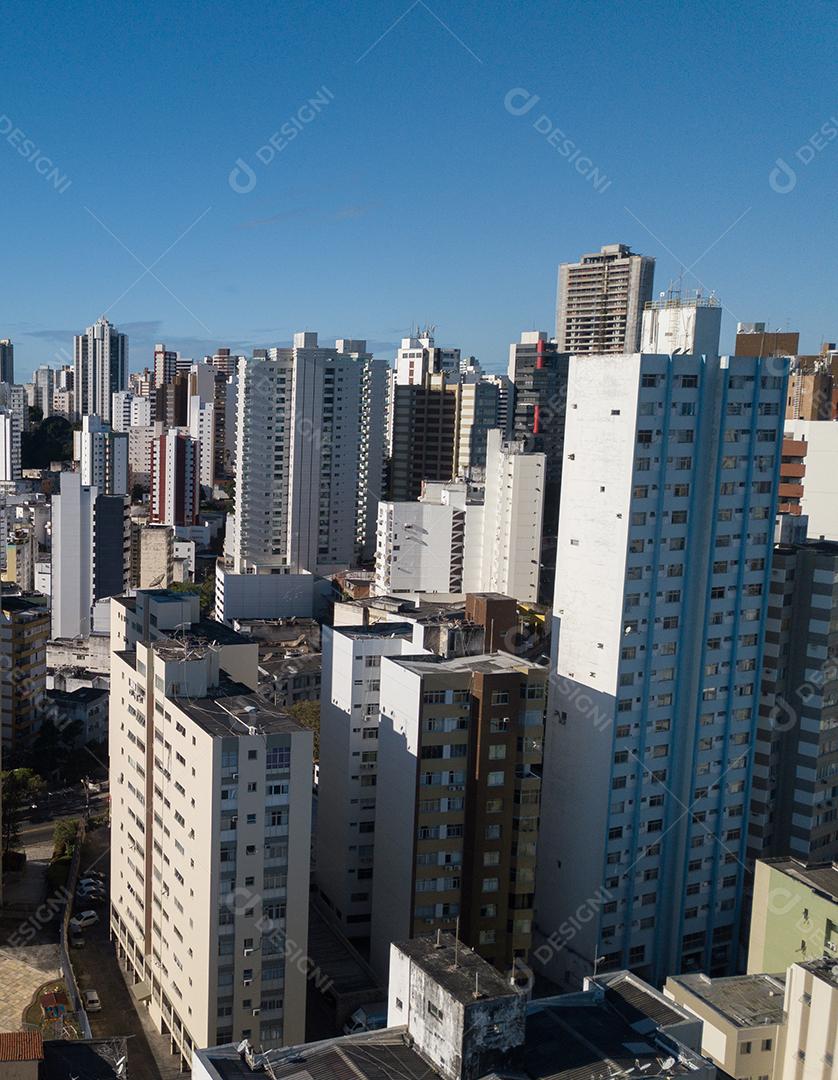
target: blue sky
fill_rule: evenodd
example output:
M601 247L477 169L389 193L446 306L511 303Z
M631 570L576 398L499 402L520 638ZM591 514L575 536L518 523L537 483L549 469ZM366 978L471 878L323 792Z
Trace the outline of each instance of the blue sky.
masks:
M657 292L685 268L684 287L714 289L724 305L723 348L730 348L736 319L800 328L804 352L838 336L835 245L838 102L834 90L838 3L817 0L792 7L777 3L498 3L382 0L356 4L276 4L13 2L4 7L0 148L0 216L4 246L0 333L15 340L19 380L40 362L60 363L77 332L103 312L130 336L132 370L148 364L155 339L196 357L222 343L242 348L286 342L296 328L367 339L385 355L414 322L437 324L437 341L458 345L496 371L505 366L508 344L525 328L553 329L556 265L609 242L623 242L658 259ZM288 122L296 135L273 153L261 149Z

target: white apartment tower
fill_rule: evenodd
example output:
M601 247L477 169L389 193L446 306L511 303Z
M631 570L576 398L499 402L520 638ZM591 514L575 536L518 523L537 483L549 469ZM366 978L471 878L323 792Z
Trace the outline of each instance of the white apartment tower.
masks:
M576 263L562 263L559 269L556 329L557 349L559 353L624 353L636 351L640 346L641 321L644 304L652 298L655 259L634 253L623 243L602 246L600 252L586 254Z
M188 410L188 424L191 437L200 446L200 484L212 489L215 477L215 404L211 401L203 401L199 395L194 394L189 397Z
M312 733L256 695L258 646L215 624L199 623L197 599L162 591L140 592L112 603L110 725L112 842L111 851L111 935L157 1028L170 1036L172 1049L189 1069L193 1048L248 1039L265 1049L304 1041L305 1020L307 928L311 826Z
M52 415L52 405L55 386L55 370L48 365L41 365L33 372L34 396L34 403L36 407L41 409L43 418L46 419Z
M94 415L82 416L82 429L78 434L78 459L80 463L81 483L86 486L96 486L100 493L110 495L125 495L129 493L128 463L128 434L112 431L109 424Z
M419 501L380 502L377 534L375 590L379 595L432 592L442 593L499 592L525 602L537 601L544 506L546 458L543 453L525 453L523 442L504 442L499 429L488 431L484 489L482 495L463 481L425 484Z
M292 566L318 573L349 566L355 561L358 536L371 528L383 463L383 414L373 412L383 399L384 366L373 365L363 341L341 341L336 348L319 347L316 332L296 333L293 348L258 351L239 366L236 438L236 489L237 497L233 567L238 574L250 567Z
M785 359L638 355L573 357L570 364L554 607L554 668L547 728L534 959L561 986L576 986L591 969L630 967L657 983L672 973L695 970L721 975L734 971L743 898L749 805L782 436L787 364ZM583 911L569 933L565 917Z
M79 472L62 472L60 479L60 491L52 497L51 632L53 638L87 637L93 629L93 610L96 602L120 594L128 585L130 534L128 499L124 496L99 494L97 487L82 485Z
M121 333L103 316L96 323L74 338L74 375L75 409L78 416L95 415L110 423L111 416L112 394L127 387L128 357L128 340L126 335Z
M443 373L450 379L456 378L460 372L461 364L461 350L457 348L445 348L435 345L433 334L433 326L424 330L417 335L402 339L401 345L397 351L395 373L395 382L401 385L424 385L427 375Z
M0 408L0 483L13 483L21 478L21 428L18 418L8 410Z
M374 856L380 675L381 656L421 655L428 651L413 641L415 630L421 638L421 627L399 622L385 622L370 626L323 627L321 703L320 779L318 810L316 878L321 899L347 937L370 937Z

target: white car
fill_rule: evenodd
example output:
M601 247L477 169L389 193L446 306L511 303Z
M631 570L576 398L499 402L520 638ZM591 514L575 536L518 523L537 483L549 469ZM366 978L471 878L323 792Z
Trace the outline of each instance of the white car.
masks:
M101 1011L101 1002L98 994L95 990L91 989L83 991L83 999L84 1007L87 1012L96 1012Z
M89 926L95 925L99 920L98 914L92 910L86 910L81 912L72 918L69 923L69 927L72 932L77 932Z

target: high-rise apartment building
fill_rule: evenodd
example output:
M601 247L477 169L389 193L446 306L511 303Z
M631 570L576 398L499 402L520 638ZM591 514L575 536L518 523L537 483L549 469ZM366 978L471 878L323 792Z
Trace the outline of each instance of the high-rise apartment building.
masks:
M403 384L396 382L392 388L392 405L389 474L389 494L391 499L406 501L418 498L424 481L448 481L453 479L456 469L461 387L458 377L440 373L427 375L422 383Z
M255 693L259 647L219 624L199 620L197 598L165 592L141 592L112 602L110 723L112 844L110 934L157 1028L166 1033L188 1069L194 1048L249 1038L266 1048L302 1042L305 1029L307 933L311 823L312 733Z
M545 487L545 455L524 452L524 443L503 443L499 429L488 431L484 486L480 494L464 481L425 484L420 499L413 502L384 501L379 506L375 586L377 594L500 592L527 603L537 600Z
M198 394L189 397L188 411L190 436L199 445L200 471L200 484L212 489L215 479L215 440L216 436L215 407L214 402L203 402Z
M173 350L168 350L162 342L154 345L153 368L154 387L158 388L173 381L178 371L179 353Z
M336 348L319 347L316 332L296 333L292 349L258 350L239 367L236 444L236 514L232 560L235 573L243 573L248 566L287 566L319 573L354 564L359 537L363 531L367 549L375 540L367 535L377 504L376 480L381 478L383 443L383 415L375 411L382 400L384 368L371 360L363 341L340 340Z
M508 373L513 389L513 406L511 424L514 439L522 441L527 450L545 454L545 487L538 599L546 604L551 601L555 571L557 534L562 469L569 356L558 351L557 342L548 340L546 331L522 332L520 342L510 344Z
M381 656L417 655L427 651L418 645L422 628L407 623L389 622L369 626L323 627L318 815L316 877L320 897L347 937L370 938L375 848L380 674Z
M554 606L554 668L545 759L535 957L560 985L576 985L590 969L629 966L655 980L689 969L725 974L734 968L742 912L749 804L782 438L787 362L738 357L634 355L571 358ZM587 916L570 935L562 924L565 914L580 910Z
M96 323L74 338L74 374L75 408L78 416L95 415L110 423L112 398L113 393L127 388L128 373L128 340L126 335L121 333L103 316Z
M157 385L152 394L154 417L155 421L164 423L168 427L186 427L188 423L189 375L187 371L177 370L170 381Z
M583 255L578 263L564 263L559 267L556 330L557 349L561 353L628 353L640 348L641 322L644 305L652 296L655 262L654 258L634 253L623 243L602 246L600 252Z
M53 407L53 396L55 388L55 370L48 365L41 365L33 372L34 396L34 406L41 410L44 420L52 415Z
M46 692L46 647L50 632L50 615L45 603L38 603L24 596L3 595L0 604L0 707L2 718L2 752L24 749L30 743L39 728Z
M14 347L13 343L9 338L0 339L0 382L14 383Z
M188 429L174 428L165 429L159 422L156 426L151 450L151 522L178 526L189 526L197 524L200 507L201 446L199 441L192 437Z
M455 471L456 476L479 475L486 465L487 453L487 437L490 430L501 428L501 414L500 387L497 381L477 377L462 376L460 392Z
M96 602L119 594L127 588L130 559L130 536L129 505L127 497L100 495L97 488L82 485L79 473L62 472L60 479L60 492L52 496L52 547L51 592L52 638L71 638L89 635L93 628L93 610Z
M371 927L371 961L377 972L386 975L391 941L459 925L459 937L495 966L508 971L516 959L526 960L531 942L536 846L538 831L542 747L546 668L501 652L447 659L436 656L381 656L379 702L380 718L376 765L375 859Z
M18 417L6 408L0 408L0 483L12 484L21 478L21 427Z
M688 296L670 290L668 294L662 294L660 298L646 303L642 315L641 341L640 352L652 354L670 354L684 353L692 355L719 355L722 307L717 298L712 294L704 296L700 293Z
M750 853L752 857L790 856L803 861L838 860L838 622L838 542L779 544L773 554L763 673L762 698L750 820Z
M396 355L395 378L396 383L402 385L424 385L428 375L445 374L450 379L456 378L461 368L461 350L457 348L445 348L435 345L433 334L435 328L431 327L414 336L403 339Z
M77 458L80 463L81 484L85 486L95 486L101 495L125 495L129 493L128 456L128 434L113 431L108 423L102 421L97 415L82 416L82 430L76 433L77 447Z

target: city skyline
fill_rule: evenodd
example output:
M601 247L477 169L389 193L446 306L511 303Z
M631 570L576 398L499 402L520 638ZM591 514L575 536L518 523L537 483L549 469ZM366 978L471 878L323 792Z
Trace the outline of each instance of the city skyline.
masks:
M552 329L557 265L603 243L624 243L657 259L656 293L683 274L684 287L714 289L724 305L723 352L738 320L801 329L801 351L812 353L833 334L829 300L835 275L827 250L807 243L818 222L829 218L837 128L825 70L835 9L821 2L805 5L790 36L780 8L759 8L760 48L744 57L739 42L751 31L756 12L747 6L722 14L709 4L683 11L650 7L641 25L631 10L597 9L595 34L587 7L557 11L536 3L483 20L475 4L444 11L419 0L411 6L372 3L355 17L340 11L224 12L136 12L116 51L99 55L95 72L80 73L72 62L98 25L92 5L56 17L21 7L7 14L8 74L0 124L7 203L6 240L17 255L0 331L16 341L20 377L72 350L72 337L105 311L143 352L159 339L195 358L223 343L241 350L287 343L298 328L317 327L326 341L342 334L365 338L376 355L392 352L413 323L435 322L439 341L476 355L490 372L503 370L506 345L526 329ZM222 40L230 72L261 66L273 79L216 79L211 43ZM108 131L117 148L90 167L87 142L94 130ZM713 80L692 75L677 41L712 61ZM166 79L145 78L163 60ZM562 64L551 64L555 44L561 48ZM73 251L73 273L62 262Z

